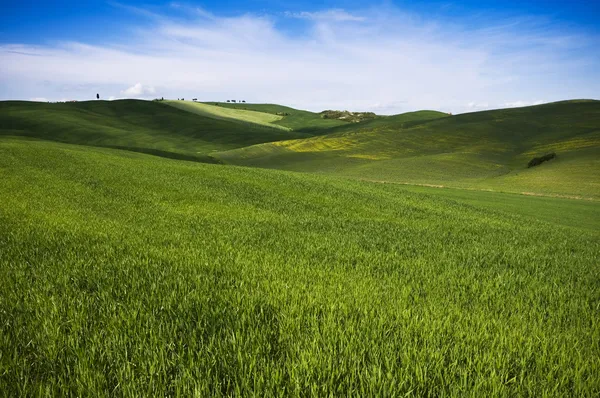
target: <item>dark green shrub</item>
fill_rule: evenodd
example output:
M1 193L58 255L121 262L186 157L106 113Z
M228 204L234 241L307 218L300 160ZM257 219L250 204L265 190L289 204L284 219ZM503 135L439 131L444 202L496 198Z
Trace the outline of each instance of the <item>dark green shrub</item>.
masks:
M528 164L528 168L534 167L539 165L546 161L552 160L556 157L556 153L552 153L531 159Z

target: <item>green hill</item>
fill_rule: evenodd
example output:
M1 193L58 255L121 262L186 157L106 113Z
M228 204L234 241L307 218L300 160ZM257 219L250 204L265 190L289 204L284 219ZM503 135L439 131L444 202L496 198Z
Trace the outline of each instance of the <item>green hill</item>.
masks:
M325 136L263 144L217 154L225 163L299 171L324 173L378 181L426 184L521 192L589 197L600 198L600 101L568 101L532 107L471 113L425 121L402 119L402 115L374 120L370 122L334 128ZM532 158L552 152L557 154L556 159L528 169L527 164Z
M225 103L220 102L210 102L209 104L229 109L246 110L271 114L276 116L284 115L281 120L273 122L273 123L290 129L299 132L307 133L313 135L317 135L326 133L328 129L338 126L350 124L342 120L330 119L325 119L318 113L311 112L292 108L280 105L270 104Z
M287 131L277 128L241 121L224 120L183 111L159 102L124 100L122 101L94 101L74 103L59 103L55 104L13 101L0 102L0 135L26 136L61 142L108 147L114 147L157 154L163 156L203 160L211 160L208 154L215 151L221 151L260 143L292 138L307 137L303 134Z
M275 124L284 117L269 113L247 110L230 108L203 103L186 101L165 100L160 102L168 105L190 112L204 116L217 119L239 122L244 122L262 125L287 130L291 129Z
M421 111L392 116L382 116L358 123L322 118L320 114L270 104L195 103L179 101L154 102L127 100L51 104L13 101L0 102L0 135L26 136L61 142L126 149L174 158L297 171L322 173L375 181L418 184L592 198L600 198L600 101L570 101L525 108L489 111L453 116L434 111ZM536 167L526 168L530 159L554 152L557 157Z
M600 391L600 363L598 202L478 192L440 194L441 190L366 182L326 176L178 161L121 150L73 145L26 138L0 137L0 390L7 396L269 396L281 394L288 396L597 396ZM435 122L420 131L433 136Z
M351 135L358 131L371 130L381 128L389 128L391 125L398 129L403 129L421 124L426 122L443 118L449 117L449 114L437 111L425 110L417 111L388 116L377 116L376 118L360 122L361 123L347 123L329 128L326 132L327 135L344 135L341 133L347 133Z

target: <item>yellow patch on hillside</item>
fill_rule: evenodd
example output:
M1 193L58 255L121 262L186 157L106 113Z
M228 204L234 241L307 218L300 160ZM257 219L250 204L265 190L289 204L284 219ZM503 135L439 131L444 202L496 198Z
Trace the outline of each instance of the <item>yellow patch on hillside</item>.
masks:
M346 157L351 158L355 158L371 160L385 160L393 158L390 156L378 154L353 154Z
M576 138L569 140L555 143L551 144L541 145L538 146L533 150L526 152L525 155L529 155L533 156L542 152L547 152L572 151L587 148L600 146L600 137L589 137L587 138Z
M273 143L273 145L282 147L295 152L317 152L340 151L351 149L349 148L355 149L359 141L346 137L338 137L334 138L320 137L315 137L313 138L297 140L282 141Z

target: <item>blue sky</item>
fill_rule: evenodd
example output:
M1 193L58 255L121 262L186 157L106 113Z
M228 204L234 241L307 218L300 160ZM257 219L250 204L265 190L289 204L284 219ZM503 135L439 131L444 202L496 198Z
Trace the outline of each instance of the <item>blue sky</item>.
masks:
M0 17L0 99L48 100L91 99L98 91L104 99L170 97L192 97L204 100L244 99L254 102L275 102L315 110L329 108L373 111L388 114L426 108L462 112L533 104L572 98L599 98L600 86L600 1L424 1L386 1L366 3L362 1L300 1L266 0L249 2L240 0L200 1L26 1L2 3Z

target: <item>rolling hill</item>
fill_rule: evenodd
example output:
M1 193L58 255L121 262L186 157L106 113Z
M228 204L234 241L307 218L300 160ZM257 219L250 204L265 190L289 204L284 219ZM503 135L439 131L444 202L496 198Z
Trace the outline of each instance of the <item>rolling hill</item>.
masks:
M402 115L377 119L369 122L337 127L329 130L329 134L309 138L268 143L217 153L216 157L230 164L328 174L377 181L500 190L510 192L527 192L552 195L566 195L594 198L600 198L600 101L576 100L523 108L498 110L443 117L439 116L433 120L404 119ZM527 163L531 158L553 152L557 154L556 159L528 170Z
M154 102L127 100L52 104L21 102L0 102L0 135L24 136L61 142L126 149L179 159L326 174L381 182L419 184L512 192L592 198L600 198L600 101L569 101L524 108L489 111L453 116L434 111L420 111L391 116L384 116L358 123L322 118L320 114L269 104L198 103L179 101ZM548 153L556 153L558 157L537 167L527 168L528 160Z
M274 122L273 123L298 132L307 133L313 135L319 135L328 133L328 130L334 127L350 124L342 120L330 119L323 119L320 114L308 111L296 109L280 105L272 104L258 104L236 103L210 102L209 104L229 109L244 110L248 110L257 112L266 113L277 116L284 115L282 119Z
M166 100L161 102L185 111L191 112L199 115L217 119L238 122L245 122L251 124L257 124L285 130L292 130L276 123L284 117L274 114L249 110L231 108L204 103L185 101Z
M271 396L283 392L287 396L597 396L600 391L599 255L598 202L480 192L464 192L359 181L336 177L180 161L115 149L66 144L22 137L0 137L0 354L0 391L9 396Z
M207 114L202 115L180 109L158 102L131 100L119 101L94 101L74 103L46 103L11 101L0 102L0 135L25 136L60 142L97 146L119 148L176 158L206 161L214 161L209 154L215 151L221 151L266 142L270 142L285 139L306 137L307 135L240 120L225 119Z

